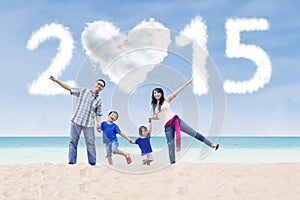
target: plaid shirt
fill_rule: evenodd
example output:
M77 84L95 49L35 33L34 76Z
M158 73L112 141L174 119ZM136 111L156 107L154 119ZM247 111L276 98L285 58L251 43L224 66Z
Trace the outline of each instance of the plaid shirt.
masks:
M78 97L77 102L75 109L75 111L71 119L75 123L82 126L87 127L94 127L95 125L95 116L102 116L102 103L101 99L98 94L97 96L93 95L91 90L86 88L71 88L71 95Z

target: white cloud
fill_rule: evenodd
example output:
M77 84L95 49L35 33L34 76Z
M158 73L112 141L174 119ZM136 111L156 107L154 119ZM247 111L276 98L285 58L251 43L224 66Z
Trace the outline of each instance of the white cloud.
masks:
M104 74L109 76L110 80L119 86L123 91L128 92L132 91L136 86L144 81L148 72L149 72L167 56L167 49L171 41L170 32L165 26L151 18L149 21L143 21L132 29L127 34L121 33L119 28L115 27L112 23L104 21L96 21L92 23L88 23L87 26L82 34L82 43L87 55L101 69Z
M243 58L248 59L254 62L257 67L257 69L253 76L251 80L235 82L227 79L224 83L224 88L227 93L233 93L240 94L251 93L263 88L266 83L268 83L271 77L271 68L272 68L270 59L267 53L261 48L259 46L246 44L241 43L240 38L240 32L245 31L260 31L267 30L269 27L268 21L264 19L253 19L241 18L237 19L228 19L226 23L226 30L227 34L226 45L226 55L230 58Z
M38 77L37 79L33 81L29 88L29 93L36 95L48 95L69 94L63 89L55 83L49 80L50 75L54 75L57 79L66 68L69 64L72 57L72 52L74 47L73 40L71 34L67 28L60 24L52 23L51 24L47 24L40 28L40 29L33 33L27 44L27 49L32 50L37 49L39 45L47 40L52 39L59 39L60 41L58 49L58 53L56 55L53 59L50 66L42 73ZM75 86L75 81L66 81L67 84L71 86Z
M193 93L200 95L208 93L208 88L207 84L208 80L208 75L206 67L206 62L208 57L207 44L207 38L208 40L207 31L207 27L200 16L199 16L191 20L190 24L185 27L180 33L182 35L176 36L176 44L180 46L185 46L192 42L193 54L193 75L192 73L193 81ZM186 39L189 38L189 40Z

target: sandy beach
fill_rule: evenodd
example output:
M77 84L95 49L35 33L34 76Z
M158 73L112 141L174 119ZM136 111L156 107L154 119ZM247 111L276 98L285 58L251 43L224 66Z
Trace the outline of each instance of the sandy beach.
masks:
M257 164L234 164L212 163L197 164L189 163L178 163L174 165L165 167L152 173L142 173L136 174L120 172L107 167L99 165L92 167L87 164L81 163L74 165L42 163L36 163L32 164L6 165L0 165L0 178L1 184L0 195L0 199L98 199L203 199L207 200L224 199L269 199L267 200L278 199L299 200L300 194L300 163Z

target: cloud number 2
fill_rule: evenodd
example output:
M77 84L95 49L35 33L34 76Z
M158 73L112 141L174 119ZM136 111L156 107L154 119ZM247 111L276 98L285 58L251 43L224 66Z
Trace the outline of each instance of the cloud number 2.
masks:
M38 78L31 83L29 87L29 93L36 95L48 95L67 94L66 90L61 89L58 85L49 80L49 76L52 75L56 77L59 77L69 64L72 57L72 53L74 48L73 41L71 34L67 28L60 24L53 23L48 25L46 25L40 28L40 29L33 33L31 37L27 43L27 49L31 50L35 50L39 45L47 40L54 38L55 39L59 39L60 41L58 49L58 53L56 55L53 59L50 66L41 74L40 74ZM72 87L76 86L75 85L75 81L71 80L65 82Z

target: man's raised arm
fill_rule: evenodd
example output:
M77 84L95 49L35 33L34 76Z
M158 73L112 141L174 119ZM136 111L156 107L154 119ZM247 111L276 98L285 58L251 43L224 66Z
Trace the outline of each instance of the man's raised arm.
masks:
M55 82L63 88L69 91L71 91L71 87L68 85L56 79L56 78L51 75L49 79Z

